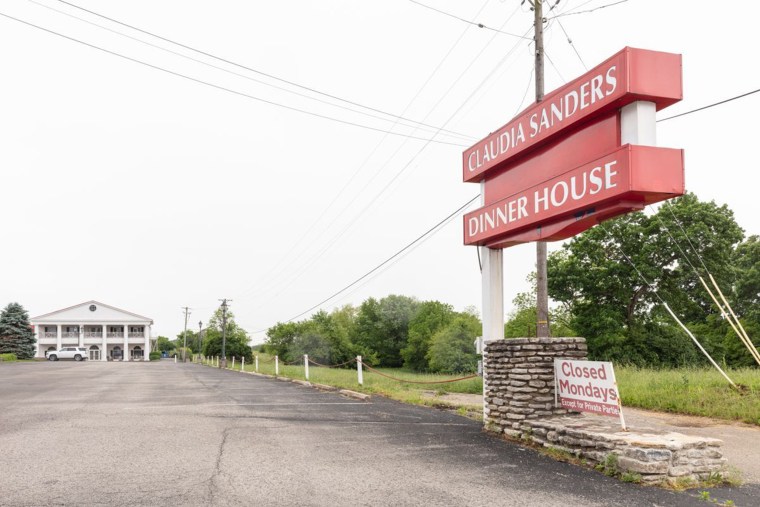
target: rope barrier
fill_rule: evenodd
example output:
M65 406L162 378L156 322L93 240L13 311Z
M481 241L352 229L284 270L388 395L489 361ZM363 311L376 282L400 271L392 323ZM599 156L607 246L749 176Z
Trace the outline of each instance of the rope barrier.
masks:
M313 359L309 359L309 362L317 366L331 368L335 368L356 362L356 358L355 358L345 362L333 365L325 365L312 360Z
M480 376L476 373L468 376L454 379L443 380L437 381L418 381L408 380L402 379L385 374L373 368L365 363L362 363L362 366L375 373L381 376L400 382L414 384L431 384L450 383L469 379L474 378Z

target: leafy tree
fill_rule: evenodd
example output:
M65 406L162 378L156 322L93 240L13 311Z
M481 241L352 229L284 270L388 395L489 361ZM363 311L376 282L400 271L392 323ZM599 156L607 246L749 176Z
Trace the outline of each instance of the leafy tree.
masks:
M760 347L760 237L754 235L749 237L735 249L734 266L736 270L735 295L732 307L739 317L751 341L756 348ZM744 366L757 365L749 352L732 330L726 336L725 343L727 359L738 365Z
M301 359L304 354L308 354L311 360L323 364L337 364L350 360L354 353L354 348L348 337L352 326L352 315L354 311L352 307L344 307L329 314L324 311L320 311L315 314L307 321L299 323L299 328L291 348L291 353L287 360L294 361Z
M226 319L226 328L225 351L226 357L245 357L247 363L252 361L252 351L249 345L249 338L247 333L237 325L234 319L234 314L228 309ZM221 308L218 308L209 320L208 325L204 332L203 349L204 356L221 356L223 339L222 326L223 321Z
M536 298L536 275L534 271L529 275L527 280L531 285L531 290L517 294L513 300L514 309L509 315L504 329L506 338L515 338L536 336L537 319ZM550 308L549 316L551 336L560 337L576 336L575 332L569 327L570 316L566 306Z
M476 371L478 358L474 345L474 340L480 333L482 328L480 320L476 317L468 314L458 314L451 323L444 327L433 336L427 356L430 369L435 372L448 373L457 373Z
M409 323L415 315L420 303L415 299L409 297L397 295L390 295L378 301L373 298L366 299L359 308L356 321L355 342L364 356L375 356L380 366L397 367L402 366L403 360L400 352L407 344L408 331Z
M196 350L198 347L198 333L188 329L186 333L186 343L188 349ZM174 342L176 348L180 348L184 347L185 343L185 336L184 331L178 333Z
M299 323L287 322L285 323L278 323L267 330L267 340L265 350L267 353L284 357L289 353L295 339L299 333Z
M156 343L156 350L163 352L168 352L176 348L176 344L171 341L168 337L162 336L158 336Z
M34 333L32 330L27 311L19 303L9 303L0 314L0 353L13 353L20 359L30 359L34 357L36 350Z
M451 305L435 301L425 301L420 304L416 314L409 323L407 344L401 351L405 366L415 371L425 371L429 368L427 354L434 334L453 320L455 313Z
M607 222L580 234L551 256L548 264L550 296L565 305L571 314L571 327L587 339L590 357L640 364L676 364L687 359L696 361L697 356L683 351L694 347L686 335L675 328L660 299L664 300L684 322L698 326L707 334L701 337L707 349L718 347L725 335L725 324L709 316L718 314L689 263L697 263L696 256L691 253L683 230L710 270L720 280L731 280L730 260L735 246L744 235L728 207L700 201L692 194L688 194L660 208L656 214L633 213Z

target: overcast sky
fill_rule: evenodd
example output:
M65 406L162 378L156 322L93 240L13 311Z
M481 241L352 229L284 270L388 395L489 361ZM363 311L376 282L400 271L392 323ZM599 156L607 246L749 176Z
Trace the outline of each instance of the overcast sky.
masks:
M533 101L532 12L517 0L419 1L487 28L480 28L407 0L149 1L71 0L74 5L232 62L226 63L53 0L2 0L0 12L41 28L0 16L0 208L3 234L0 270L0 305L17 300L34 316L93 299L155 319L153 334L173 336L183 329L182 306L191 306L190 327L207 320L222 298L229 298L238 322L260 343L267 327L301 314L381 263L477 195L479 186L461 181L461 151L505 123ZM546 28L546 92L558 87L627 46L683 53L684 101L657 113L663 118L760 88L758 2L743 2L738 10L726 4L688 0L632 0L585 13L616 0L563 0L549 13ZM756 145L760 93L708 110L658 124L658 145L685 149L687 188L703 199L728 204L747 234L759 234ZM477 250L463 246L461 211L437 233L320 308L328 309L394 293L447 302L460 311L470 304L481 308ZM510 248L504 253L507 312L536 262L533 244ZM149 66L52 34L41 27L144 63Z

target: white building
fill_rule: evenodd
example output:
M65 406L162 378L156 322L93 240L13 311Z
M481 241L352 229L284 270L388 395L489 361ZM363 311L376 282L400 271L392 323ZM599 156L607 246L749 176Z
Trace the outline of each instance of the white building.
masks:
M30 319L35 331L37 343L36 357L45 358L48 352L68 346L87 347L89 360L147 360L150 352L150 329L153 323L151 319L95 301L90 301L52 312Z

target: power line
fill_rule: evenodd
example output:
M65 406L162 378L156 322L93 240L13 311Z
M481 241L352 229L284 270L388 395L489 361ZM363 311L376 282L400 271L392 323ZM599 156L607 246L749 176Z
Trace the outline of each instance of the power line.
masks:
M348 232L351 228L411 165L430 143L425 143L387 184L364 207L353 219L298 271L291 273L289 281L282 285L276 296L280 294L294 283L302 272L310 268L332 248L334 244ZM444 122L443 127L448 124L483 85L519 46L519 40L507 53L476 88L461 104L453 114ZM495 33L491 39L471 61L445 93L433 107L434 110L465 74L496 36ZM344 211L354 202L374 178L354 196L356 197L345 207ZM399 148L380 169L386 166L391 159L399 152ZM513 16L513 12L502 26L506 25ZM328 230L335 221L334 219L328 226ZM526 34L533 28L526 29Z
M720 105L760 92L760 89L756 89L718 102L717 102L675 115L661 119L657 120L657 122L661 122L669 120L690 114Z
M224 91L256 101L283 108L289 110L347 125L406 138L462 147L467 147L467 145L414 136L370 126L309 111L262 98L219 85L177 72L113 51L101 47L40 26L4 13L0 12L1 16L40 30L103 52L157 70L213 88Z
M412 164L412 163L430 143L425 143L417 152L385 186L381 190L339 233L312 258L310 262L292 275L290 281L279 291L278 295L298 279L299 274L312 266L342 237L347 233L350 229L392 185ZM512 48L492 70L489 74L463 102L444 124L444 126L448 124L464 106L512 53L516 50L520 43L520 40ZM458 81L467 71L477 58L477 56L463 72L447 92L448 93ZM526 33L530 32L529 28Z
M523 39L531 39L528 37L519 35L503 31L501 29L497 29L486 26L481 23L474 22L447 12L422 3L415 0L409 0L410 2L420 6L466 23L484 29L496 32L501 34Z
M578 58L586 71L588 69L586 65L569 35L565 29L563 25L559 19L557 19L557 21L561 29L565 35L567 39L567 41L573 49Z
M355 280L313 306L294 316L284 321L291 322L334 298L355 285L400 255L420 241L437 229L443 224L455 216L474 202L481 196L478 194L458 208L442 220L437 223L432 227L392 255L382 262ZM264 329L253 332L258 333L266 331L268 329Z
M324 100L302 93L298 92L258 79L230 70L155 44L93 22L72 14L41 3L35 0L27 0L28 2L101 29L148 46L200 64L269 87L310 100L383 121L394 122L394 126L400 121L405 121L413 125L401 124L407 127L415 127L415 125L425 125L419 122L400 118L388 118ZM475 139L474 137L453 133L450 136L459 137L467 141ZM427 132L432 132L428 127L420 130ZM73 5L66 2L62 2L68 5Z
M594 12L594 11L617 5L627 2L629 0L621 0L613 3L600 6L590 9L582 11L573 11L573 10L563 13L547 18L548 19L553 19L565 16L582 14ZM590 0L579 6L575 9L581 8L584 4L585 6L593 0Z
M436 129L436 126L414 120L353 101L294 82L256 69L221 57L140 28L85 8L64 0L55 0L61 3L82 11L155 38L222 62L266 77L310 92L342 102L401 120ZM444 132L471 139L472 136L448 130L441 130ZM33 0L26 0L50 9L52 8L38 3ZM157 48L158 47L139 39L134 39ZM275 86L261 81L256 81L269 86ZM292 93L296 93L282 88L277 88ZM179 55L188 58L193 59L184 55ZM126 38L130 36L123 34ZM86 22L81 18L76 18ZM159 48L172 52L164 48Z
M316 231L315 227L326 214L331 209L386 140L388 135L384 135L378 142L369 154L356 169L328 205L322 211L307 229L305 234L299 235L299 239L288 251L288 255L281 257L279 262L272 269L267 272L268 278L267 285L271 285L271 281L280 274L291 252L295 251L308 238L309 234ZM408 102L401 114L405 114L427 86L462 40L471 26L467 26L448 50L414 95ZM364 186L344 208L338 215L339 216L347 209L380 173L387 165L400 151L407 143L403 142ZM249 292L257 285L255 283L246 286L239 297ZM440 103L440 99L429 111L425 116L426 120ZM299 260L306 252L302 248L292 262ZM475 16L481 13L490 0L485 0ZM324 230L325 232L330 229L335 220L333 219Z
M633 262L631 258L627 255L620 244L616 244L618 250L638 275L662 304L666 310L677 323L682 328L711 363L735 389L735 384L713 359L707 351L703 347L693 334L681 321L665 301L659 294L656 287L651 284ZM612 240L614 242L615 238L605 226L604 223L598 224Z

